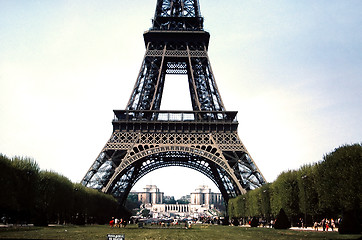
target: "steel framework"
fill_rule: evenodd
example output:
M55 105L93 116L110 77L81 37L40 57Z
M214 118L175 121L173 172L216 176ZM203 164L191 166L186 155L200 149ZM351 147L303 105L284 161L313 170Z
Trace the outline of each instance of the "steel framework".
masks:
M182 166L197 170L211 179L219 188L226 203L228 199L244 193L248 190L259 187L266 182L264 178L240 139L237 132L238 123L236 118L237 112L233 111L226 111L216 84L209 60L208 49L210 34L203 29L203 18L200 13L198 0L158 0L152 27L144 33L146 52L133 90L125 110L114 110L113 133L103 149L82 180L82 184L114 195L123 204L129 192L136 182L146 174L159 168L171 166ZM166 74L187 74L192 107L193 111L160 111L160 107Z

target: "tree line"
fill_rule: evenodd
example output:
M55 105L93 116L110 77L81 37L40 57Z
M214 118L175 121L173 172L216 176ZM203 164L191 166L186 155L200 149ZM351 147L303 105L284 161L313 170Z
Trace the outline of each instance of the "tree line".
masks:
M46 225L49 223L65 224L70 223L75 224L96 223L103 224L107 222L111 216L114 216L118 206L118 202L113 196L105 194L93 189L87 188L78 183L73 183L67 178L57 173L50 171L41 171L38 165L33 159L20 157L8 158L0 153L0 217L3 222L23 224L24 223L33 223L37 225Z
M361 222L362 218L362 186L361 182L362 178L362 144L353 144L342 146L327 154L323 158L323 160L314 164L305 165L297 170L291 170L281 173L274 182L266 184L258 189L252 190L245 194L229 200L228 205L228 213L231 218L236 218L251 219L252 217L263 218L267 220L274 219L282 208L294 226L296 225L299 219L303 219L310 227L315 221L319 221L324 218L332 218L336 219L343 216L346 213L353 214L355 218Z

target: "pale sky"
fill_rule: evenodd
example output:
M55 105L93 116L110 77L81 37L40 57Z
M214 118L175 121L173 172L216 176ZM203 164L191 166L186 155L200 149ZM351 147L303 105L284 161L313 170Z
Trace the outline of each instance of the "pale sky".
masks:
M205 19L204 28L211 33L209 52L212 69L226 109L238 111L239 136L268 182L273 182L282 171L297 169L304 164L320 161L324 155L340 145L361 142L362 138L362 78L362 1L358 0L267 0L232 0L228 1L200 0L201 12ZM125 109L144 56L143 32L151 27L156 4L156 0L103 1L61 0L0 0L0 153L12 157L16 155L32 157L37 161L41 169L53 170L76 182L81 180L112 134L113 109ZM157 170L147 175L138 182L133 190L141 190L147 184L155 184L167 195L183 196L189 193L203 183L217 190L210 180L194 170L173 167ZM162 105L162 109L192 109L186 86L186 76L166 79L165 90Z

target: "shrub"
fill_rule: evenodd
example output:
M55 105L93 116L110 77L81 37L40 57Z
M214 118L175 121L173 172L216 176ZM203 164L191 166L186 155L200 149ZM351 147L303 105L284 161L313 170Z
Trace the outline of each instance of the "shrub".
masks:
M234 226L238 226L239 225L239 221L238 218L234 217L233 217L231 221L232 225Z
M283 208L281 208L277 216L274 227L276 229L287 229L291 227L291 224Z
M361 226L354 211L346 211L343 216L342 221L339 227L338 232L341 234L357 234L361 233Z
M254 217L253 217L250 224L251 227L258 227L259 223L259 222L258 218Z

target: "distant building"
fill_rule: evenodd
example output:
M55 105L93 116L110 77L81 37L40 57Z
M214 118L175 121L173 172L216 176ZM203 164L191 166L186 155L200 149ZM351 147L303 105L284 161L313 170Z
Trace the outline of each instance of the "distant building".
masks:
M190 194L191 204L202 205L221 204L222 204L223 200L221 193L213 193L209 187L205 185L202 185L198 187L200 188L195 189L195 192L193 192Z
M153 218L164 217L173 217L177 216L184 217L189 217L198 218L202 216L217 216L217 210L216 212L213 205L205 205L185 204L181 204L175 203L177 204L146 204L143 208L149 209L151 214Z
M214 206L223 204L223 199L221 193L213 193L209 187L205 185L203 185L198 188L191 194L183 197L181 201L189 203L181 204L177 202L174 204L164 204L162 199L164 198L164 193L159 191L156 185L147 185L142 192L138 192L138 200L143 203L142 207L150 210L153 217L168 217L178 215L178 216L187 217L191 216L197 218L201 216L213 216L217 215L217 211Z
M138 201L142 202L142 204L161 204L163 203L163 199L164 193L159 190L156 185L146 185L143 192L138 192Z

